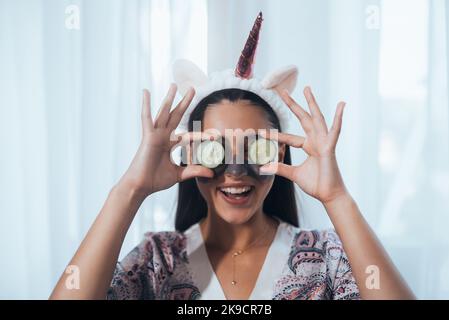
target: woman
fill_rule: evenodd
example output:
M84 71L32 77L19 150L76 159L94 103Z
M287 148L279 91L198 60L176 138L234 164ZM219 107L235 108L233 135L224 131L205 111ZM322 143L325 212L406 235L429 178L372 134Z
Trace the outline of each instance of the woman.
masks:
M224 73L210 83L192 64L182 62L174 69L178 85L172 85L156 117L151 116L149 91L144 90L142 112L142 142L129 168L112 190L97 218L70 263L79 270L79 289L71 290L66 285L71 275L63 273L50 298L61 299L360 299L410 299L414 297L363 217L344 184L337 165L335 150L342 124L344 102L338 105L333 124L329 130L310 87L304 89L310 113L289 96L295 85L297 72L295 68L287 68L272 74L261 83L252 78L252 64L262 19L261 13L257 19L234 74ZM118 264L117 260L122 243L135 214L145 198L179 183L178 205L175 224L176 231L147 233L144 240ZM213 166L193 163L195 152L188 152L187 164L177 165L171 160L171 149L180 144L190 151L193 143L227 137L226 130L232 130L230 147L231 161ZM323 204L336 230L308 231L299 228L294 193L294 184ZM239 133L248 131L261 133L256 139L279 142L274 159L266 164L250 163L251 153L245 136L240 140ZM286 123L284 105L275 101L276 97L281 99L301 123L306 136L283 133ZM303 149L308 156L302 165L291 165L289 146ZM178 87L185 92L183 100L171 111ZM188 129L189 133L172 136L181 121ZM201 121L201 135L192 133L195 121ZM235 160L239 155L245 160L241 164Z

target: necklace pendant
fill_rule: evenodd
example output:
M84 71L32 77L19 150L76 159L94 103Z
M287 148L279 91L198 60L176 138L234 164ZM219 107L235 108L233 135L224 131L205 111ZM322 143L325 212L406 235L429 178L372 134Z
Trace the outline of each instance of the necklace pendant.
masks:
M237 282L233 280L231 283L231 284L235 286L237 283Z

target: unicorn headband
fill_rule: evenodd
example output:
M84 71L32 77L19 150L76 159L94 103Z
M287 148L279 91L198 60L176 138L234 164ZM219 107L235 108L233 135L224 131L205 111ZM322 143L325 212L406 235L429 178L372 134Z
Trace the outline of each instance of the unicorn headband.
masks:
M195 96L182 118L179 126L184 129L188 129L188 119L191 113L199 102L204 98L216 91L233 88L240 89L252 92L258 95L268 103L279 118L281 129L285 130L288 125L289 112L288 111L279 95L282 90L286 90L290 93L292 93L296 85L298 74L297 66L291 65L280 68L269 73L261 80L253 77L253 66L263 18L261 11L256 19L242 52L235 70L229 69L219 72L212 73L209 77L197 66L192 62L184 59L175 61L173 65L173 78L178 87L179 92L184 95L190 87L194 88L196 92Z

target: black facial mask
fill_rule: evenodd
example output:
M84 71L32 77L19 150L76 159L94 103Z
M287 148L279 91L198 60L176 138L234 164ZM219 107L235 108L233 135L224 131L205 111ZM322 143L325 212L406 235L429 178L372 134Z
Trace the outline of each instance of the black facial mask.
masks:
M243 164L222 164L212 170L214 171L214 177L217 177L223 174L229 174L237 177L246 176L250 176L254 178L258 178L260 177L259 172L259 165L245 163Z
M249 176L260 181L265 180L271 177L271 175L263 175L259 174L259 169L261 165L251 163L250 164L246 156L242 164L238 164L234 163L226 164L224 159L222 164L210 170L214 171L214 179L224 174L228 174L236 177ZM225 150L231 150L230 143L226 138L223 142ZM210 178L205 178L199 177L201 178L197 178L202 182L207 182L211 180ZM245 145L247 145L247 140L245 140Z
M222 164L217 167L213 169L214 175L213 179L201 177L197 178L200 182L207 183L216 178L224 174L228 174L237 177L248 176L253 178L259 181L263 181L272 178L272 175L260 175L259 170L260 166L253 164L246 163L244 164Z

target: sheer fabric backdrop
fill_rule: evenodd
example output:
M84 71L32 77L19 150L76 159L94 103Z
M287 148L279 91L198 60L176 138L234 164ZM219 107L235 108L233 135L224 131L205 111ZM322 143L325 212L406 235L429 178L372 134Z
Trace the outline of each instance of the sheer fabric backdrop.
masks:
M99 211L110 189L127 167L139 143L141 88L148 87L152 94L152 109L156 112L171 80L170 66L175 58L189 58L206 70L211 71L234 67L256 14L262 9L265 19L256 61L256 76L261 77L274 68L287 64L296 64L301 72L294 97L304 104L301 92L304 85L312 85L326 118L331 121L338 101L346 100L344 126L338 147L338 159L347 185L368 220L419 298L449 298L449 235L446 231L449 220L447 201L449 197L449 139L447 46L449 10L445 0L351 0L219 1L109 0L69 1L53 0L25 1L0 0L0 174L0 247L3 253L0 262L0 298L46 298ZM175 187L148 198L140 209L123 245L121 258L137 244L145 231L172 229L176 191ZM324 228L331 225L321 204L299 191L301 224L307 228ZM79 10L79 29L70 27L67 19ZM305 158L302 150L294 150L293 157L296 164ZM292 118L291 132L302 133L298 123Z

